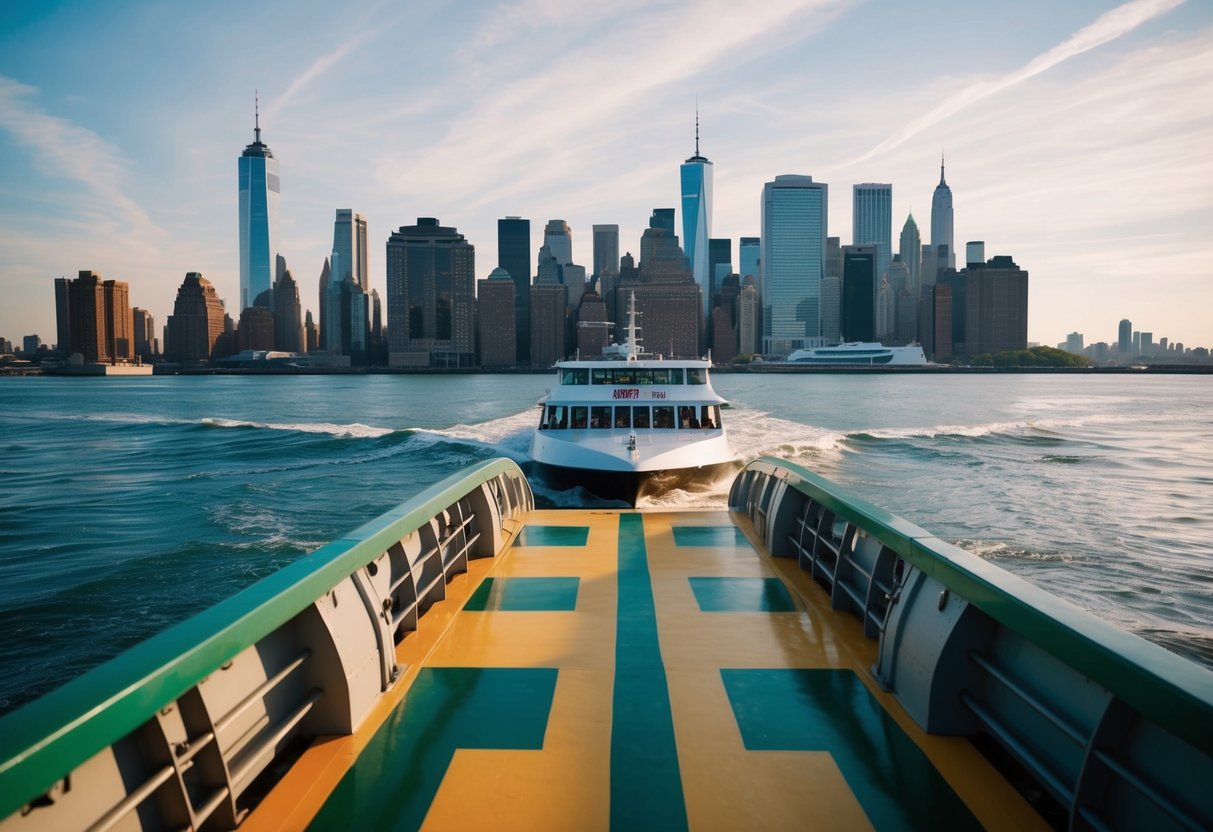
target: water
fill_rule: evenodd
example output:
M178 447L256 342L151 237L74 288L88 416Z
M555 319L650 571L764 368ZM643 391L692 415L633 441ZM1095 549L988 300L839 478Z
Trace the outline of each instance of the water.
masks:
M403 376L163 377L128 379L0 378L0 712L9 710L175 622L183 619L472 463L503 454L525 463L537 400L552 382L545 376ZM874 502L1144 637L1213 667L1213 385L1207 377L1007 375L716 375L715 388L734 403L725 418L734 446L746 458L768 453L796 460ZM726 486L705 492L662 496L662 504L724 506ZM537 498L544 505L578 504L587 496L538 487Z

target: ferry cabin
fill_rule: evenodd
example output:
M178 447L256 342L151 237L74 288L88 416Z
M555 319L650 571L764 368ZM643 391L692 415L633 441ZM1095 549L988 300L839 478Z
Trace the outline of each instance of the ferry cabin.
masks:
M562 366L560 373L560 389L549 396L542 409L539 430L687 430L720 432L721 428L720 399L708 383L707 368L702 363L679 366L644 366L643 362L622 362L614 366ZM608 394L604 386L613 387Z

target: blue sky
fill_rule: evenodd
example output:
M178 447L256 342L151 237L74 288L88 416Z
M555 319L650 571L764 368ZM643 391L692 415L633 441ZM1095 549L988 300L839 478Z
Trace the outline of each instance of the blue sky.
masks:
M369 218L372 284L384 293L384 243L392 229L428 215L458 227L476 247L480 278L495 266L497 217L529 216L536 250L547 219L564 218L574 230L574 259L589 265L593 223L619 223L622 249L636 252L651 209L678 205L678 166L693 150L695 99L699 100L703 152L715 165L714 237L757 236L761 185L781 173L806 173L830 185L830 234L851 242L851 184L892 182L895 239L909 210L925 232L942 149L954 195L956 242L985 239L988 255L1009 254L1031 274L1029 339L1053 345L1076 329L1089 341L1114 340L1119 319L1189 345L1213 346L1213 9L1206 0L1048 1L989 4L768 0L764 3L537 0L507 3L158 2L65 3L8 1L0 11L0 334L13 340L34 332L54 341L53 278L88 268L130 283L131 304L150 309L163 326L184 273L198 270L213 281L235 315L238 296L236 159L252 137L253 89L260 89L263 136L281 164L281 249L313 312L320 268L331 247L334 209L353 208Z

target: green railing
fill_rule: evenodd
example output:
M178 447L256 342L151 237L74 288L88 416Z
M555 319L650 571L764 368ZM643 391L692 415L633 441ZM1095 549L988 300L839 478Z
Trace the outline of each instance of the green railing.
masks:
M931 533L856 496L802 466L774 457L763 457L750 463L735 481L729 502L732 510L746 510L737 501L747 471L759 472L784 483L878 540L897 555L994 619L1102 686L1152 720L1213 756L1213 672L1117 627L959 547L939 539ZM773 554L779 542L767 541Z
M515 462L497 458L449 478L346 535L310 553L236 595L159 634L0 720L0 821L38 797L82 763L124 737L252 645L292 619L369 562L482 486L492 487L502 523L534 506L530 488Z

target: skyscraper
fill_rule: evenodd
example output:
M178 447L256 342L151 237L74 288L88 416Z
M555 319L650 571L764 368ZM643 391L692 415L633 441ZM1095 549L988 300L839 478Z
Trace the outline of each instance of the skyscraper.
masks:
M878 281L888 268L892 258L891 239L891 219L892 185L884 183L866 183L853 185L853 245L873 245L876 249L876 275Z
M711 308L713 291L708 245L711 233L712 217L713 170L711 162L700 154L698 114L696 112L695 154L680 166L683 221L683 249L690 263L694 281L700 286L704 302L703 314L706 320Z
M351 356L354 364L365 364L369 354L369 306L367 296L369 281L366 242L367 228L365 218L349 209L337 209L334 224L334 242L330 260L331 273L321 330L328 331L326 344L329 351Z
M911 212L907 218L900 235L898 252L909 273L908 290L915 299L919 298L921 287L921 243L920 234Z
M649 223L649 228L661 228L666 230L671 237L676 236L675 223L675 209L671 208L657 208L652 211Z
M364 291L369 291L369 277L367 243L367 223L364 216L349 209L337 209L335 218L332 266L334 270L332 277L333 282L339 283L351 278L360 285Z
M762 320L763 338L761 348L764 354L786 354L821 338L820 291L825 265L828 212L828 186L804 175L780 175L764 185L761 209L762 230L760 256Z
M504 267L499 266L492 271L487 279L478 281L478 305L479 362L481 366L513 366L516 362L515 316L514 312L516 287L512 276Z
M274 274L274 258L277 252L280 183L277 162L268 146L262 143L258 112L255 107L255 141L246 147L238 161L239 203L240 309L250 306L261 293L271 288Z
M1123 354L1127 354L1131 352L1133 343L1132 332L1132 322L1128 319L1123 319L1119 322L1118 333L1118 351Z
M964 273L965 294L964 301L966 309L964 335L965 352L969 356L1027 349L1028 287L1029 275L1008 256L996 256L984 264L975 264Z
M70 313L68 355L79 353L86 363L105 362L110 359L105 323L106 315L103 279L93 271L79 271L78 277L70 283L69 291L70 297L68 306Z
M552 219L546 224L544 234L544 244L547 245L563 275L563 265L574 262L572 254L572 232L568 224L563 219Z
M734 272L732 257L732 240L728 238L710 238L708 242L709 287L712 294L709 305L714 305L715 297L721 292L723 279L728 275Z
M615 224L596 224L592 226L593 232L593 274L600 280L605 275L617 275L619 265L619 226Z
M191 272L187 274L177 293L173 314L169 316L166 326L166 340L164 350L167 360L187 365L204 363L210 359L225 328L225 313L221 302L211 283L200 274Z
M740 237L738 250L739 264L738 274L743 286L746 277L752 277L756 283L759 279L760 237Z
M63 277L55 278L56 327L57 335L56 349L66 355L70 355L70 281Z
M930 246L935 257L935 272L925 277L933 284L939 272L947 268L955 268L955 256L953 222L953 202L952 193L944 178L944 163L941 155L941 176L940 181L933 194L932 201ZM945 262L940 255L940 246L946 246L947 257Z
M319 319L316 325L318 338L317 343L317 349L328 351L329 334L327 330L327 321L328 295L331 284L331 270L329 258L325 257L318 283L318 309ZM334 342L340 343L340 332Z
M498 220L498 248L497 265L508 273L514 282L514 297L513 306L515 314L515 361L524 364L530 361L529 324L530 280L531 276L530 261L531 240L529 219L510 216Z
M876 251L874 246L869 245L843 246L843 269L841 299L841 338L846 341L874 341L876 334L876 303L877 283L875 273Z
M387 285L389 365L397 366L468 367L473 365L475 357L475 274L474 247L453 227L442 227L436 218L419 218L416 225L402 227L389 238L387 245Z
M292 352L303 352L306 342L303 332L302 311L297 284L288 268L282 274L275 284L273 309L274 327L274 349Z

